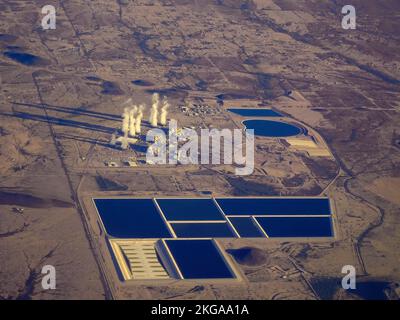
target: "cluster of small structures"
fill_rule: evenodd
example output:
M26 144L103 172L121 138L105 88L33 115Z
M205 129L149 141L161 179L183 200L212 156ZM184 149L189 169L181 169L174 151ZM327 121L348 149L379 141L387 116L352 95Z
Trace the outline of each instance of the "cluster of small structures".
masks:
M193 104L189 105L190 104L183 106L184 105L179 106L179 109L185 114L189 116L210 115L216 115L221 113L222 112L218 109L214 108L209 105L205 104Z
M137 167L137 162L135 157L129 157L129 158L122 160L121 161L123 165L130 167ZM113 161L109 160L104 162L105 166L113 168L114 167L119 167L118 161Z

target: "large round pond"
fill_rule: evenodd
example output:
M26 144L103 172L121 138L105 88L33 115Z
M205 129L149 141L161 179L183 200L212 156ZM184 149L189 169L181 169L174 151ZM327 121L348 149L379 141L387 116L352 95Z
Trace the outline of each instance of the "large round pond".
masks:
M303 132L301 128L291 124L283 122L278 121L262 120L247 120L242 122L247 129L253 129L256 136L271 137L284 137L295 136Z

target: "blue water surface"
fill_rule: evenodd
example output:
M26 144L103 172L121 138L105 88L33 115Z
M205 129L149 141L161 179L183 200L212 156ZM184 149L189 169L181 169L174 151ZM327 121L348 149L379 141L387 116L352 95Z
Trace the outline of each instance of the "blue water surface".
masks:
M300 237L332 237L333 233L331 219L330 217L256 217L257 220L266 233L270 238L277 237L293 238Z
M11 59L20 63L28 66L32 66L40 62L41 60L42 59L34 55L27 53L10 51L6 51L3 55Z
M94 201L105 228L108 235L119 238L167 238L171 237L167 227L151 199L95 199Z
M227 264L220 251L215 244L213 240L167 240L165 241L177 265L185 279L204 279L227 278L235 278L235 276Z
M329 199L327 198L217 198L216 201L226 215L329 215L331 214Z
M232 224L236 230L242 238L262 237L266 237L255 223L251 217L229 217L229 219Z
M294 136L298 135L304 131L302 129L294 125L287 123L278 121L264 120L246 120L242 122L247 129L254 129L254 135L258 136L269 137L287 137Z
M221 221L225 220L222 214L217 207L212 199L207 198L201 199L184 199L176 198L174 199L171 198L167 199L156 199L156 200L168 221L198 221L209 220L216 221L220 220Z
M244 109L229 108L228 111L244 117L279 117L283 116L279 113L271 109L248 109L242 108Z
M176 235L180 238L231 238L236 237L234 233L227 223L170 223Z

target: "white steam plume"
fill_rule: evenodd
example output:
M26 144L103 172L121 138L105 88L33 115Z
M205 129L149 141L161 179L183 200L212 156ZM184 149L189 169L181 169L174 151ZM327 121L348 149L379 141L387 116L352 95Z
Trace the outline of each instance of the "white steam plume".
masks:
M157 127L158 121L157 123L158 115L159 99L159 95L158 93L154 93L152 99L152 107L150 115L150 120L149 118L150 123L153 127Z
M122 117L123 117L122 124L122 132L125 134L123 135L128 135L129 129L130 117L130 113L128 108L125 108Z
M167 124L167 120L168 110L169 106L170 106L166 97L164 97L163 102L162 108L161 110L160 121L161 125L165 126Z
M136 134L136 118L135 118L137 111L137 107L136 105L130 110L129 115L129 132L130 136L134 137Z
M143 117L143 115L144 105L140 105L139 108L138 114L136 118L136 133L139 134L141 133L141 124Z

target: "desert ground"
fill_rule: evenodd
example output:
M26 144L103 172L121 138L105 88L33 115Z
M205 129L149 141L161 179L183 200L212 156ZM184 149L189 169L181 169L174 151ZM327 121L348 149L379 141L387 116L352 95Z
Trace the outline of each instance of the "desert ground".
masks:
M399 0L353 0L357 13L357 30L343 30L341 9L347 1L309 0L125 0L16 1L4 0L0 7L0 299L358 299L363 298L340 289L337 283L344 265L355 265L359 282L385 284L384 292L388 298L399 298L400 260L400 70ZM175 195L203 196L209 194L234 196L328 196L334 205L336 238L323 241L224 239L219 243L231 255L244 278L236 283L196 283L181 281L122 285L116 280L97 231L90 222L90 209L85 203L93 196L134 196ZM109 147L111 135L119 129L124 102L129 98L138 103L149 103L155 91L167 97L171 105L170 114L184 126L226 128L241 128L240 118L227 111L230 106L266 106L278 111L289 121L304 126L329 149L330 157L315 157L290 147L280 139L256 138L256 168L251 176L235 176L231 166L148 166L142 163L144 155L141 147L125 151ZM57 269L57 290L43 290L41 286L41 268L49 263ZM41 8L49 2L56 7L57 25L56 30L43 30ZM237 259L235 251L250 247L248 259ZM138 159L138 167L126 167L122 163L131 157ZM16 54L30 54L30 61L17 61ZM111 161L118 163L119 167L111 168L104 164ZM192 110L184 114L182 107Z

